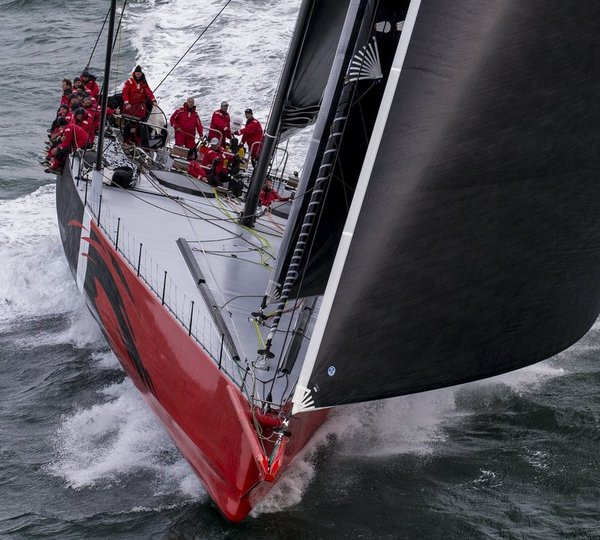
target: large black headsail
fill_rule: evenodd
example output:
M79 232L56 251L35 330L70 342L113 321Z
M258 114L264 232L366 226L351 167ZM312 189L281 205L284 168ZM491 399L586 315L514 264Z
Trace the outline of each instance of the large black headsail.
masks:
M411 4L393 69L401 69L397 83L390 77L374 131L342 241L299 385L294 410L377 399L439 388L496 375L545 359L570 346L590 328L600 312L600 111L600 72L594 64L600 53L600 4L593 2L565 2L561 0L533 0L521 2L421 0Z

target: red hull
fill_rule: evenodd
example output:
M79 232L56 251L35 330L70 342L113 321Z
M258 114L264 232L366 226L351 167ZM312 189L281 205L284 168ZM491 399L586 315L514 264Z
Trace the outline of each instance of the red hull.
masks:
M96 250L103 254L109 268L120 291L125 318L128 322L138 357L144 369L144 377L140 377L139 368L135 363L114 307L97 283L95 288L99 293L94 303L106 337L122 365L169 432L178 447L202 480L211 496L225 517L234 522L242 520L273 485L268 479L268 466L251 420L249 404L238 388L218 367L181 325L168 313L154 293L138 278L133 270L121 257L96 226L92 225L94 236L97 240ZM287 443L280 473L306 444L327 415L327 411L316 411L293 419L289 427L292 436ZM88 264L86 280L94 277L95 265Z
M95 312L110 345L122 365L166 428L182 453L202 480L207 490L225 517L234 522L241 521L272 487L273 482L308 441L327 416L327 411L318 411L293 417L288 428L292 434L289 440L285 438L275 465L270 468L252 423L249 404L238 388L165 308L155 294L146 286L93 221L89 237L83 240L90 243L84 288L90 308ZM67 257L75 275L73 244L82 249L75 237L80 235L83 207L72 200L78 196L66 174L59 181L58 195L59 220Z

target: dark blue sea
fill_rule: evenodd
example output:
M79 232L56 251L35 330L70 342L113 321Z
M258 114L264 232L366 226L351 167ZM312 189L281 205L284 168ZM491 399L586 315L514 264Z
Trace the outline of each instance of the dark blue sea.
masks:
M554 359L502 377L456 388L338 410L267 500L242 524L232 525L221 517L200 483L124 375L79 296L64 259L55 216L53 178L37 163L43 152L46 133L58 105L61 78L77 76L87 63L110 2L106 0L0 0L0 539L54 538L61 539L252 539L345 538L504 539L600 538L600 328L597 324L582 341ZM223 97L238 111L253 105L259 119L265 119L300 1L234 0L182 63L156 92L163 109L172 110L188 95L195 95L205 122ZM151 84L156 86L223 5L222 0L130 0L115 49L114 84L117 90L137 62L142 64ZM103 43L93 55L90 68L101 74L104 63Z

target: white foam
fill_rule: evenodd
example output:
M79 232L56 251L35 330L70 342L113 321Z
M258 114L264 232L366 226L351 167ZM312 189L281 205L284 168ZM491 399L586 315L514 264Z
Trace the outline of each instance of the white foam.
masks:
M552 360L542 362L517 370L505 374L457 387L468 391L469 388L487 387L497 385L506 385L518 392L531 391L538 387L549 379L562 376L566 373L564 369L557 367L552 364Z
M131 474L149 473L153 476L152 487L154 495L177 495L189 499L197 499L206 497L205 491L187 463L177 450L167 434L148 408L130 380L121 382L102 390L103 402L77 411L65 417L55 436L55 458L48 470L51 474L63 478L69 487L76 489L93 487L100 488L121 483Z
M59 234L54 203L55 189L54 185L46 185L29 195L13 200L0 201L0 323L11 323L19 319L72 312L81 310L82 302L69 271L64 255Z
M255 517L264 513L279 512L299 503L315 475L318 464L314 464L314 452L319 446L337 441L335 452L350 459L354 457L383 458L399 455L414 454L426 457L435 452L443 451L443 444L446 439L445 427L449 424L460 420L476 411L458 411L456 407L456 393L477 393L482 387L492 393L501 391L507 386L518 392L531 391L551 378L563 376L564 370L552 366L550 362L543 362L513 372L485 380L449 388L375 402L345 406L334 410L328 421L324 424L306 449L300 454L265 500L260 503L251 514Z

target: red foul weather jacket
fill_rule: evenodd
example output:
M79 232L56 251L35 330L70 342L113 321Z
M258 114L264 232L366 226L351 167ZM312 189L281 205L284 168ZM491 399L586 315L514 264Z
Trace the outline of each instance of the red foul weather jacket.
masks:
M260 192L259 200L262 206L270 206L272 202L279 201L287 201L287 198L282 198L276 191L272 189L268 191L264 189Z
M263 139L263 130L261 125L257 119L253 118L251 120L247 121L245 126L239 130L242 136L241 141L242 144L247 144L252 158L256 160L260 152L262 137Z
M82 126L72 122L65 127L63 134L63 140L59 147L70 151L75 149L84 148L88 142L88 125Z
M153 93L145 79L136 80L133 74L125 83L123 88L122 95L124 102L123 113L137 117L142 119L147 115L146 100L152 101L156 100ZM131 107L127 108L128 103Z
M213 114L211 119L210 130L208 136L209 141L213 138L217 138L222 146L224 145L223 137L226 139L231 138L230 121L230 116L229 114L218 109Z
M175 129L175 141L176 145L191 148L195 147L195 137L196 131L201 138L203 134L203 126L195 107L189 108L185 103L181 108L177 109L172 115L170 119L170 123Z
M218 174L224 171L224 157L221 151L217 151L209 148L205 152L202 161L202 165L209 168L206 169L207 173L211 170L214 160L218 158L219 160L215 167L215 173Z
M84 84L85 91L95 99L99 95L100 91L99 86L95 80L94 79L90 79L87 83Z
M201 166L200 162L193 160L189 162L187 173L195 177L201 179L199 178L207 177L209 171Z

